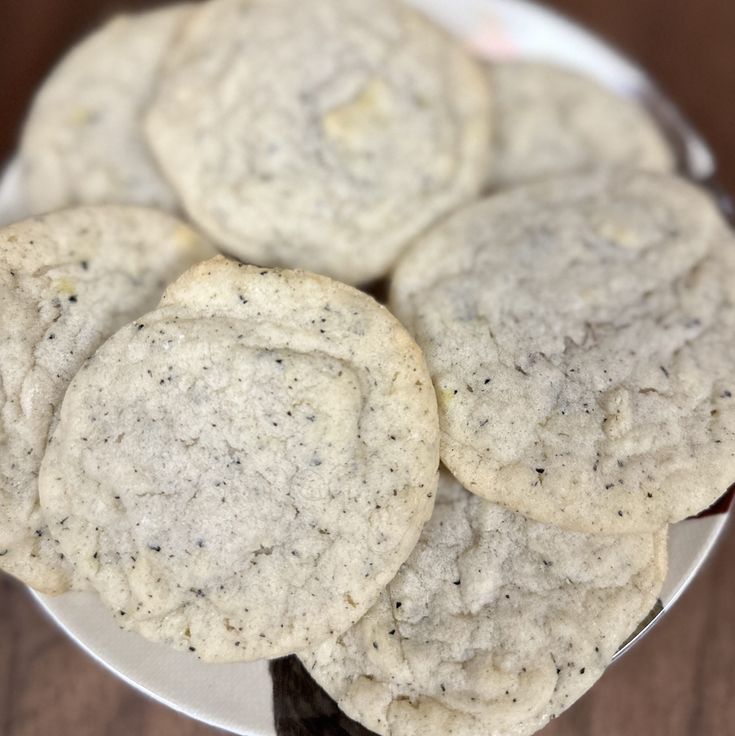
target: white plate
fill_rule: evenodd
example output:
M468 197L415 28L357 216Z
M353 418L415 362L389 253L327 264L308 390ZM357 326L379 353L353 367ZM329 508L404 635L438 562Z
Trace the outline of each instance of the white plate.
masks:
M213 726L247 736L277 736L274 714L273 685L268 664L207 665L188 655L149 643L135 634L122 632L95 595L74 593L55 598L36 595L40 603L71 638L107 668L138 689L170 707ZM618 92L642 100L659 119L679 154L682 171L692 178L708 183L714 180L715 164L709 149L668 100L663 97L641 70L583 29L551 11L521 0L410 0L469 43L480 55L496 58L542 58L582 70ZM675 525L670 534L670 570L661 598L661 605L621 653L634 644L682 594L713 548L728 519L727 504L723 502L717 512ZM0 187L0 220L7 222L23 214L22 182L16 165L10 165Z

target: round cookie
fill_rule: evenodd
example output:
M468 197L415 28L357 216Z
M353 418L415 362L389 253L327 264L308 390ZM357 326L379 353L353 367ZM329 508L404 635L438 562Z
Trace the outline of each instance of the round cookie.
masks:
M61 593L69 586L69 570L47 530L38 503L37 476L49 432L67 386L86 358L113 332L157 303L166 285L197 261L213 253L194 232L175 219L156 211L131 207L89 207L69 210L14 224L0 230L0 567L43 593Z
M351 283L363 283L385 275L406 244L427 226L480 192L489 165L490 133L489 94L482 70L456 43L412 9L397 0L311 0L213 0L197 8L172 51L145 126L151 146L192 219L232 254L250 263L306 268Z
M618 649L654 606L666 569L666 532L615 537L585 535L539 524L466 492L450 475L442 474L436 508L413 553L370 612L337 641L329 641L302 659L312 675L348 715L382 736L418 736L443 733L459 736L529 736L576 701L600 677Z
M588 172L604 166L630 167L657 172L673 172L676 163L673 152L661 131L639 103L612 92L590 78L565 68L538 62L499 62L491 65L487 71L495 105L493 121L494 155L490 171L489 185L497 190L558 175Z
M163 57L190 7L181 5L142 14L116 17L73 49L53 71L36 96L22 135L20 155L24 193L31 211L37 214L77 204L142 204L175 211L178 200L160 174L144 140L141 128L141 117L155 86Z
M708 508L735 480L735 406L732 367L735 363L735 242L709 196L685 181L661 175L617 172L569 177L496 195L456 215L427 236L399 264L392 287L391 304L425 352L439 398L443 461L468 489L537 520L580 531L609 533L654 530Z
M46 454L40 480L42 505L65 553L127 628L210 661L242 661L291 654L344 631L367 610L412 550L435 502L439 442L435 395L421 352L399 323L370 297L342 284L312 274L247 267L220 257L196 266L168 289L161 308L119 331L88 362L67 391L58 428Z

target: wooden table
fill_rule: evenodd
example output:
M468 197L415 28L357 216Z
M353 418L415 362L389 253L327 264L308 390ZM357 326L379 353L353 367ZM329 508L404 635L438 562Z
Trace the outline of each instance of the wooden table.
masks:
M735 528L731 528L718 552L674 611L635 649L611 669L594 689L543 733L547 736L735 736L735 576L731 564L735 558ZM141 696L98 666L64 637L42 614L22 587L0 576L0 736L199 736L216 733ZM550 4L568 12L611 39L649 69L711 142L721 162L722 181L735 192L735 0L554 0ZM61 50L112 8L150 6L145 0L0 0L0 155L3 159L11 150L32 89Z

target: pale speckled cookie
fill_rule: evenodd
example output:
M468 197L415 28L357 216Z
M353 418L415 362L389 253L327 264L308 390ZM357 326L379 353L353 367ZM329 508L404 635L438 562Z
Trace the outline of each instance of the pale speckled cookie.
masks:
M212 0L195 11L167 60L166 71L146 122L149 142L191 217L230 253L250 263L304 268L360 284L385 275L405 245L427 226L480 192L489 165L490 135L489 93L482 69L446 34L399 0Z
M426 237L400 262L392 288L392 305L424 350L439 397L443 460L468 489L538 520L577 530L616 533L658 529L707 508L735 481L735 261L735 241L707 194L680 179L654 174L619 173L571 177L498 195L461 212Z
M666 533L606 537L569 532L534 522L466 492L451 476L442 473L436 508L413 553L370 612L337 641L330 641L302 659L309 671L346 714L382 736L529 736L567 708L596 682L619 648L654 606L666 572Z
M212 250L191 230L173 218L153 210L130 207L89 207L69 210L14 224L0 230L0 568L45 593L62 593L69 585L69 570L53 540L49 538L38 504L37 476L49 432L67 386L86 358L116 329L156 305L166 285L197 261L211 256Z
M591 78L565 68L538 62L497 62L487 69L494 101L493 135L494 153L489 184L493 188L505 188L558 175L587 172L605 166L630 167L657 172L669 172L675 169L675 157L662 132L639 103L612 92Z
M20 150L23 186L30 210L35 213L45 212L76 204L142 204L175 211L178 200L159 172L143 138L141 118L157 81L159 68L169 45L190 8L184 4L142 14L116 17L76 46L53 71L36 96L23 132Z
M342 284L312 274L246 267L221 257L196 266L167 290L161 309L122 329L88 362L67 391L58 428L46 454L41 475L42 504L62 548L126 628L211 661L249 660L292 653L343 632L365 612L409 555L435 502L439 442L435 395L420 350L392 315L368 296Z

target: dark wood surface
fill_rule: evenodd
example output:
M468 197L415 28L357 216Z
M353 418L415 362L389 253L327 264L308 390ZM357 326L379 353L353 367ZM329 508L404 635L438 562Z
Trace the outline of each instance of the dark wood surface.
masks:
M635 649L611 669L594 689L544 732L544 736L735 736L735 528L731 528L713 559L672 613ZM66 639L44 616L23 589L8 578L0 578L0 736L202 736L216 732L148 700L102 669ZM578 18L639 60L675 99L712 144L721 163L721 180L735 192L735 0L553 0L550 4ZM144 0L0 0L0 157L4 158L12 149L31 91L56 57L72 41L112 9L151 5Z

